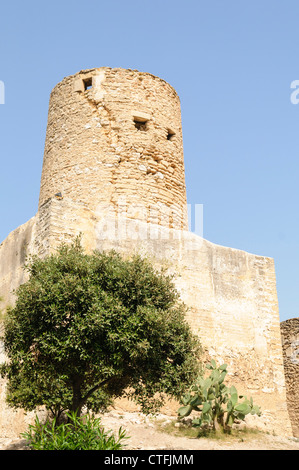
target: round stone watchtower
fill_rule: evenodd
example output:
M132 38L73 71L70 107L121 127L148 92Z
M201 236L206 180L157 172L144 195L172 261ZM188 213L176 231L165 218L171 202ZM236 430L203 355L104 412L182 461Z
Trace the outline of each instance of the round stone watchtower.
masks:
M165 81L148 73L118 68L114 69L103 67L83 71L65 78L53 89L50 99L47 130L40 191L39 208L52 197L70 198L75 202L85 204L94 212L105 206L117 210L125 207L127 217L179 229L188 230L180 100L174 89Z

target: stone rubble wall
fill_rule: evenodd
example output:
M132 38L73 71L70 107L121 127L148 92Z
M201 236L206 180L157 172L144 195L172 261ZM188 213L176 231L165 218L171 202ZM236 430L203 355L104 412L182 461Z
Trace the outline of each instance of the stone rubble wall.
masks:
M293 318L288 320L281 322L281 327L282 341L284 365L286 383L287 399L287 403L294 436L299 438L299 318Z
M64 79L53 89L50 99L40 195L40 205L57 194L85 204L93 210L101 205L102 211L125 211L127 217L146 221L180 229L187 229L186 196L180 104L179 98L174 89L163 80L150 74L129 70L104 68L84 71ZM92 88L84 91L84 82L88 79L92 79ZM141 129L137 129L138 123L142 124Z

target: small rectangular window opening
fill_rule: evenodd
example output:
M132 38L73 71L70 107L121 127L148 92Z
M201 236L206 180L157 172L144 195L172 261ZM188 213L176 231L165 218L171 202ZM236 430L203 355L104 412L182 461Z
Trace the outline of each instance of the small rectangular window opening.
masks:
M134 122L136 129L140 130L141 131L147 131L147 123L148 121L144 119L138 118L134 118Z
M175 134L172 130L168 129L167 136L167 140L168 140L172 141L175 135Z
M84 90L86 91L92 88L92 77L88 78L83 80L84 86Z

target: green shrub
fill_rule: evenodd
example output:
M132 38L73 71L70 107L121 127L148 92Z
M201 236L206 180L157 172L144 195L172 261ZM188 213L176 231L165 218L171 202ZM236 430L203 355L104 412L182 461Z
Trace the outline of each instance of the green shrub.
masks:
M203 428L216 430L216 428L221 428L225 432L230 432L232 425L238 420L244 420L247 413L261 415L261 411L259 407L253 404L252 398L249 399L245 396L239 395L234 386L228 387L223 383L227 373L227 364L216 367L216 363L213 359L212 362L205 367L211 371L209 377L199 376L198 380L192 385L187 393L180 399L183 406L178 409L178 414L179 418L184 418L190 415L193 410L200 414L192 421L192 426ZM240 403L239 398L243 399Z
M67 414L68 422L57 425L55 418L52 422L41 423L37 416L34 425L29 425L29 431L22 434L23 438L27 439L30 448L34 450L120 450L126 445L122 442L128 438L124 429L120 428L119 429L117 438L111 431L106 432L100 423L100 419L93 416L87 415L83 417L79 417L74 413Z
M0 365L0 375L7 379L6 398L9 405L31 411L42 405L56 417L67 411L75 411L79 416L83 408L97 414L103 411L118 397L127 397L138 403L144 412L156 411L165 401L166 396L178 399L187 385L197 378L201 348L198 337L193 334L185 318L187 308L180 299L172 278L162 270L156 270L148 259L137 256L127 259L115 252L95 252L86 255L78 238L73 245L61 245L56 253L42 259L35 257L28 261L29 279L17 289L15 306L7 311L3 339L7 361Z

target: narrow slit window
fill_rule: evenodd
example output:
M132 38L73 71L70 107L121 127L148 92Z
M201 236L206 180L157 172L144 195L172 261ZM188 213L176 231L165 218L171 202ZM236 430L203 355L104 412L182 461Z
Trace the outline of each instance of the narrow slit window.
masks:
M92 77L88 78L83 80L84 86L84 90L86 91L91 89L92 87Z
M172 141L175 135L175 134L172 130L168 129L167 134L167 140Z
M138 118L134 118L134 122L136 129L138 129L140 131L147 131L147 123L148 121L144 119Z

